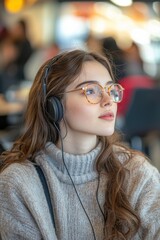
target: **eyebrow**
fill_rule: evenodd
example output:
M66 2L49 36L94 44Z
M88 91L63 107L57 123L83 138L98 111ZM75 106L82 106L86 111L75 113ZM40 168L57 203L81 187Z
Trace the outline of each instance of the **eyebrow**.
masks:
M75 88L77 88L85 84L94 83L100 84L99 83L99 82L95 80L89 80L78 84ZM104 85L113 84L114 82L112 80L110 81L109 81Z

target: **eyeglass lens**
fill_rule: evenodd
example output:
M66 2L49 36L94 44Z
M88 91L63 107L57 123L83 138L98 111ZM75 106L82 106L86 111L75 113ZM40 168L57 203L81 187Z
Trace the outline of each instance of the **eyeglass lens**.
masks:
M116 84L113 84L109 90L109 93L112 98L114 102L120 102L122 100L123 96L123 90L120 85Z
M103 91L101 87L97 84L96 84L92 83L94 84L89 84L86 86L85 93L87 98L90 103L94 103L95 104L100 102L103 96ZM123 97L123 90L119 84L114 84L109 87L110 88L105 88L106 91L115 103L116 101L117 103L121 101Z

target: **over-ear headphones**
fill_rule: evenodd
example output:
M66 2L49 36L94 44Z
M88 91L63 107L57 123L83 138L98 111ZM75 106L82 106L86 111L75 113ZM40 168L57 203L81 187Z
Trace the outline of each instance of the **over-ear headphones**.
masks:
M47 102L47 111L49 115L53 120L55 123L59 123L62 120L63 116L63 107L61 102L57 97L53 96L51 97L50 97L46 100Z
M52 97L46 98L46 110L49 115L49 116L53 121L53 122L57 124L62 120L63 116L63 106L60 100L55 96L50 96ZM45 68L44 73L42 79L43 90L44 98L45 99L47 92L47 81L51 68L55 62L59 59L60 56L55 56L51 61Z

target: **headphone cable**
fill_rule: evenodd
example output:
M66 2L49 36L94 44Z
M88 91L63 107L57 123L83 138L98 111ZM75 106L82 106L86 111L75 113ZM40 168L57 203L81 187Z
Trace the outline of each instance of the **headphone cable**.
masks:
M92 229L93 234L94 238L94 240L96 240L96 237L94 229L91 221L82 202L77 190L74 182L72 178L66 165L64 156L63 143L62 137L60 131L54 122L54 125L59 133L61 143L62 157L63 163L67 172L68 175L71 181L74 188L75 192L82 207L84 211L86 216L87 216L89 222Z

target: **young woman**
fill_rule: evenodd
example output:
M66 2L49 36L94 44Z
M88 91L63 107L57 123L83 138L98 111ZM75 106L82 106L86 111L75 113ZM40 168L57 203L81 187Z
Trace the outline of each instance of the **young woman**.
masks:
M38 72L30 92L28 103L24 133L13 145L11 150L3 153L1 157L0 204L0 227L2 240L20 239L37 240L43 239L48 240L119 240L124 239L141 240L160 240L160 177L157 169L149 163L147 159L141 154L131 150L121 143L115 131L115 122L118 102L122 101L123 89L120 85L115 83L110 64L106 58L95 53L89 53L82 50L73 50L68 52L64 52L45 63ZM48 197L46 198L41 181L35 167L40 166L48 184L51 205L47 204Z

